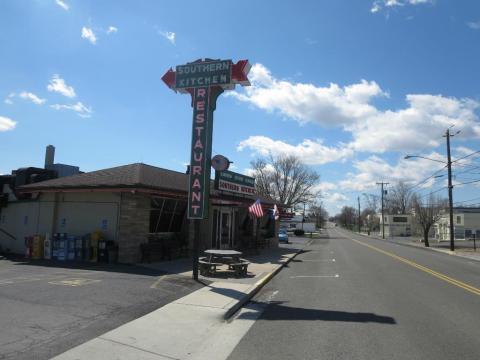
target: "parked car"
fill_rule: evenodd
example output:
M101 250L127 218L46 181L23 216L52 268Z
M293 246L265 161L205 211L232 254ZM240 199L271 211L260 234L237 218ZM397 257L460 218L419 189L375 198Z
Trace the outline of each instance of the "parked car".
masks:
M282 228L280 230L279 228L278 238L279 242L289 243L288 242L288 234L286 229Z

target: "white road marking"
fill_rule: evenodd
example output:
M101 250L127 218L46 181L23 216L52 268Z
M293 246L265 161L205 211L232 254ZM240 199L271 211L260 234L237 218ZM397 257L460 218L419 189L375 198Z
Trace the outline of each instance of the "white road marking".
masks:
M334 274L336 275L308 275L292 276L289 278L338 278L339 276L339 274Z
M334 262L337 260L333 259L325 259L311 260L305 259L307 260L302 260L302 262L323 262L330 261Z
M73 279L68 279L57 281L52 281L48 282L49 284L58 285L70 286L75 287L82 286L95 283L101 282L101 280L92 279L80 278L75 278Z
M272 292L268 297L266 301L266 302L270 303L273 299L278 293L280 291L276 290Z

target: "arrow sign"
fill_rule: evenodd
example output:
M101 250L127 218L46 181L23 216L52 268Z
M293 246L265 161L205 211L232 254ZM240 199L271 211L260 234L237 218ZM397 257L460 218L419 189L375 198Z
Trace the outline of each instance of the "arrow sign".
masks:
M171 67L163 76L162 78L161 78L168 87L172 89L175 89L175 73Z
M225 90L233 90L236 84L249 87L250 83L247 76L251 68L251 65L248 60L239 60L236 64L232 64L231 60L210 60L206 61L198 61L184 65L177 66L177 72L170 68L161 78L170 89L184 93L188 92L192 93L190 89L201 87L218 86Z
M239 84L243 86L249 86L250 84L249 80L248 80L247 76L251 68L251 64L246 60L239 60L237 63L232 66L232 79L234 82Z

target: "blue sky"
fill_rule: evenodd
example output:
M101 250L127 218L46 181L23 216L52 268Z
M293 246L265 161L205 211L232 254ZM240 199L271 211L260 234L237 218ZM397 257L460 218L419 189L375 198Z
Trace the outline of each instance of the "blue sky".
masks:
M402 160L407 153L445 160L445 139L441 136L449 125L462 132L452 139L453 157L458 158L480 149L479 105L480 101L480 5L479 1L415 0L349 0L295 2L291 1L195 2L139 1L37 0L28 1L2 0L0 6L0 174L24 166L42 166L45 145L52 144L57 148L56 161L80 166L84 172L138 161L183 172L189 157L191 112L189 96L172 93L160 79L168 68L201 58L248 59L253 65L250 76L253 86L221 95L215 115L213 152L225 155L234 161L235 171L246 172L253 157L294 152L321 174L325 206L332 215L343 205L354 205L358 194L379 192L376 181L418 183L442 167L441 163L420 159ZM478 179L480 160L474 155L459 162L455 169L457 183ZM454 187L454 202L480 198L479 188L474 184ZM445 179L441 178L414 188L423 194L443 188Z

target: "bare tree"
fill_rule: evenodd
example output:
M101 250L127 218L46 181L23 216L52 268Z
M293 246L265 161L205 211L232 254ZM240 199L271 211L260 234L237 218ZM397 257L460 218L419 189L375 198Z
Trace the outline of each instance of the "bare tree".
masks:
M299 158L293 155L287 156L270 156L268 160L262 159L258 159L251 162L256 180L256 188L258 193L273 199L288 207L292 207L300 203L309 201L319 196L319 192L314 189L320 178L319 174L305 165Z
M322 202L318 201L315 201L310 204L309 205L308 213L309 217L310 218L314 219L317 227L319 228L323 227L325 223L328 218L328 214L324 208Z
M411 203L411 198L413 193L409 186L407 186L402 180L390 189L388 194L385 200L385 207L390 214L407 214Z
M446 200L437 198L431 193L426 201L425 201L420 197L413 193L412 198L412 202L414 210L414 216L416 221L421 227L423 231L423 235L425 247L429 247L429 233L431 228L439 219L441 215L441 210L445 208Z
M378 195L370 194L366 194L364 193L363 195L367 203L367 205L365 208L371 209L375 214L379 209L380 198Z
M361 221L365 224L367 225L369 233L379 226L379 218L377 217L377 213L371 208L367 207L362 210L361 215Z
M348 206L344 206L341 210L340 214L337 214L334 218L335 222L340 224L347 228L352 229L355 223L357 216L357 211L355 208Z

